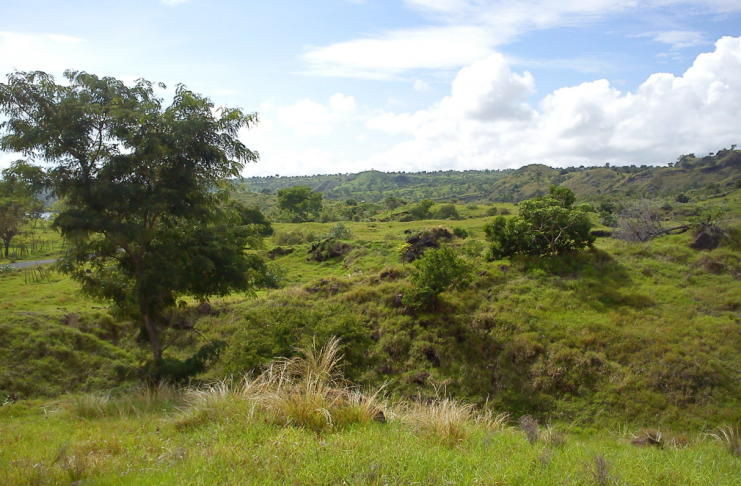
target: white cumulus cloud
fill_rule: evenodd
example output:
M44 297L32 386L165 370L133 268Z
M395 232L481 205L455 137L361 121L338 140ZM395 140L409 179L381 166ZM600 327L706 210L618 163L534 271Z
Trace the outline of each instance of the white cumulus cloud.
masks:
M388 150L370 157L366 164L389 169L403 164L407 170L415 170L519 167L531 163L542 163L554 166L582 165L667 163L683 153L713 150L738 142L741 123L741 38L724 37L717 41L715 51L699 55L691 67L681 76L664 73L653 74L634 92L623 93L603 79L557 90L545 97L537 108L525 103L527 93L535 87L535 81L529 73L517 74L512 72L504 59L497 54L461 70L453 83L451 94L425 110L414 113L382 113L368 121L367 128L398 134L407 134L410 138Z
M335 113L342 114L351 114L355 113L356 109L356 102L353 96L345 96L341 93L337 93L331 97L329 103L330 107Z

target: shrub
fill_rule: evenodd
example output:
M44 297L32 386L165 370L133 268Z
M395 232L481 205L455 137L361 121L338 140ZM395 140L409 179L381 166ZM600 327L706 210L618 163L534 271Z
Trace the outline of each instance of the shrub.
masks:
M453 288L459 289L465 287L470 283L473 267L459 256L455 250L444 244L441 248L427 250L422 257L413 262L415 270L410 279L414 287L411 291L406 292L403 298L403 303L420 309L430 308L436 304L438 295L447 290Z
M415 206L409 210L409 214L414 218L418 220L430 219L432 215L429 209L435 204L433 200L429 199L424 199Z
M615 214L603 211L599 213L599 223L604 226L611 227L616 227L618 222L617 218Z
M499 211L497 207L493 206L488 209L487 208L486 215L489 216L497 216L499 213Z
M678 202L684 204L689 202L690 200L690 198L684 194L680 194L674 199Z
M450 219L457 220L462 219L456 208L454 204L443 204L435 213L435 218L440 219Z
M486 235L492 242L488 257L493 260L520 255L540 256L557 254L592 246L595 237L590 234L591 224L586 208L582 206L572 207L575 197L570 190L563 188L552 188L549 195L521 202L519 206L520 215L507 220L502 216L497 217L491 224L485 227Z
M342 239L353 239L354 235L351 229L345 226L344 222L338 222L330 229L327 235L327 238Z
M455 227L454 229L453 227L453 234L457 237L463 239L467 238L469 236L468 231L463 228L459 227Z

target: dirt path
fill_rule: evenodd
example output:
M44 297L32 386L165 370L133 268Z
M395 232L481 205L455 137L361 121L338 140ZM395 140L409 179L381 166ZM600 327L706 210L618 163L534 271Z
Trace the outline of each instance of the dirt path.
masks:
M32 266L38 265L42 265L56 262L56 259L49 259L47 260L29 261L13 263L8 264L12 267L19 268L26 268Z

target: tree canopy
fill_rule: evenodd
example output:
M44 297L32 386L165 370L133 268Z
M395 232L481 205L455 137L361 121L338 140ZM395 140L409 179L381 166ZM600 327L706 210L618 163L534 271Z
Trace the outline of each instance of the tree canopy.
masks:
M587 205L572 206L576 200L572 191L563 187L556 188L551 186L549 194L544 196L520 202L518 206L520 215L508 219L503 216L496 217L493 222L485 227L486 235L492 242L489 253L489 259L498 259L511 257L515 255L532 255L536 256L551 255L591 247L596 238L590 234L591 224Z
M65 204L53 223L71 247L59 267L72 276L87 294L112 301L121 313L138 321L150 343L155 363L162 361L164 347L159 337L168 324L164 311L186 295L202 300L236 291L249 291L265 280L266 266L255 253L244 250L259 245L259 233L252 224L244 225L246 215L228 208L226 178L238 176L245 163L258 160L258 154L248 149L237 137L239 129L257 124L257 113L247 114L238 109L216 108L209 99L178 85L172 102L167 108L155 94L152 82L140 79L131 87L119 80L76 71L66 71L67 85L57 84L52 76L41 72L18 72L8 75L8 84L0 84L0 112L9 118L1 127L0 147L47 163L50 188Z
M310 187L299 185L277 191L278 207L295 215L299 221L305 221L313 217L315 218L322 209L323 196L321 192L314 192Z

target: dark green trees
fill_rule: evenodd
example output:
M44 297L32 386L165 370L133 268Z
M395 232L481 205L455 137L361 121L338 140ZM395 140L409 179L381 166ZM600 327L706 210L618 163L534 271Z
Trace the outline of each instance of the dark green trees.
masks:
M277 191L278 205L279 209L290 212L295 216L296 222L306 221L311 218L316 218L321 210L323 198L322 193L313 191L309 186L295 186L294 187L283 189Z
M510 257L516 255L532 255L536 256L551 255L591 247L596 238L590 234L591 222L585 205L573 206L576 199L572 191L566 188L552 186L548 195L521 202L519 206L519 215L508 220L503 216L499 216L485 228L487 236L492 242L488 256L492 260Z
M226 108L215 109L212 101L178 85L171 105L165 108L148 81L138 80L132 88L113 78L102 78L82 72L66 71L68 85L58 85L47 73L12 73L5 84L0 84L0 112L8 117L0 143L2 149L15 151L52 164L47 172L53 192L64 202L64 208L53 223L72 246L59 265L90 295L113 301L120 312L139 322L151 345L155 363L162 361L163 346L159 337L168 324L164 311L186 295L202 300L236 291L250 291L263 280L267 269L261 259L244 249L257 244L259 235L252 224L245 225L245 214L224 208L228 197L223 180L237 176L245 163L259 158L237 139L239 129L257 124L257 115Z

